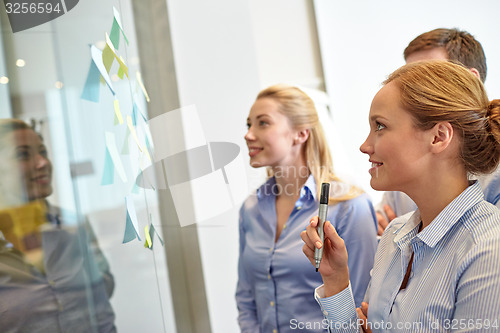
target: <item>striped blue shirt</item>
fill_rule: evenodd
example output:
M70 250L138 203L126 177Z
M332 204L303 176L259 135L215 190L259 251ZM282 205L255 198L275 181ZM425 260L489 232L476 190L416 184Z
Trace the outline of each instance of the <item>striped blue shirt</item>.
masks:
M364 299L369 303L368 320L373 332L389 331L396 332L441 332L453 330L465 332L479 331L496 332L500 330L500 210L484 200L484 196L477 181L457 197L425 228L419 234L420 215L418 210L395 219L386 230L380 241L376 256L370 284ZM318 287L315 295L325 315L331 330L337 332L358 332L356 310L352 299L350 287L331 297L323 298L322 287ZM414 257L409 280L405 289L400 289L412 252Z

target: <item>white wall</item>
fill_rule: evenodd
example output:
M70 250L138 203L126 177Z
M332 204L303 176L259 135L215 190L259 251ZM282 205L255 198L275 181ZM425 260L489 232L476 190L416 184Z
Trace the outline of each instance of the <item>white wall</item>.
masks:
M275 0L271 1L257 0L223 0L208 3L200 0L167 0L181 106L196 105L207 141L224 141L238 143L244 160L248 165L248 153L243 137L246 131L246 118L257 93L265 86L278 82L289 82L315 88L322 85L322 78L319 55L314 33L314 23L311 18L312 8L308 0ZM217 333L238 332L236 303L234 297L237 279L238 240L238 210L242 202L238 202L232 210L198 225L198 231L212 330ZM246 166L249 191L259 186L264 179L262 170L254 170Z
M473 2L466 0L424 0L413 2L393 0L377 1L365 0L350 1L315 0L315 6L324 72L327 90L331 98L333 107L332 112L339 139L348 159L342 166L342 171L349 170L360 185L371 194L376 203L382 194L369 189L368 157L358 151L368 132L368 114L372 98L381 87L381 82L394 70L404 64L403 50L412 39L423 32L438 28L458 28L468 31L482 43L487 57L488 71L486 86L491 99L500 97L500 46L498 36L500 29L500 21L498 15L500 4L497 0L484 0Z

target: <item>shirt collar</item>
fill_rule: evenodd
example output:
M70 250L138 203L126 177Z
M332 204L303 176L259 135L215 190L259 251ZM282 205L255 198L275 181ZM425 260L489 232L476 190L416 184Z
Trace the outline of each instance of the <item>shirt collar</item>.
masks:
M484 199L484 195L478 182L474 181L471 185L467 187L464 191L442 210L434 220L416 236L430 247L434 247L459 220L469 209L480 201ZM394 242L399 242L405 238L409 237L409 234L417 227L421 220L419 210L416 210L405 224L393 232L398 235L394 238Z
M419 234L419 238L430 247L434 247L445 235L461 218L469 209L485 198L478 182L474 181L472 185L468 186L465 191L464 191L442 210L434 220Z

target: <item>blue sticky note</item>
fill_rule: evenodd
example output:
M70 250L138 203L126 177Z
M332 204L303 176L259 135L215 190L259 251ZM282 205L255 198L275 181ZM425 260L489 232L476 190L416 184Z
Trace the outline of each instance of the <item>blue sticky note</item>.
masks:
M129 213L127 210L127 213L126 224L125 229L123 243L125 243L129 242L133 240L137 237L138 239L138 236L136 232Z
M132 188L131 192L135 194L138 194L139 192L139 188L136 182L137 181L135 181Z
M153 248L154 240L154 234L156 234L162 246L164 246L164 242L163 241L159 235L157 231L154 227L152 223L151 224L149 230L150 236L152 243L151 249Z
M134 126L137 126L137 106L134 102L133 106L132 117L132 121Z
M87 77L83 92L82 93L81 98L92 102L99 102L100 94L100 81L101 75L97 67L93 61L91 61L90 66Z
M135 234L134 239L136 236L140 242L141 240L138 230L138 221L132 196L127 195L125 198L127 211L127 219L126 226L125 235L126 236L130 237L129 233L131 232L126 230L130 230L130 226L132 226L132 229ZM124 238L125 241L125 236Z
M154 231L158 238L162 246L164 246L164 242L160 236L157 230L153 227Z
M133 106L133 110L134 110L138 113L140 114L144 121L145 122L147 123L148 121L139 107L134 100Z
M104 168L101 183L101 185L109 185L114 183L114 165L110 154L108 149L106 147L106 152L104 164Z

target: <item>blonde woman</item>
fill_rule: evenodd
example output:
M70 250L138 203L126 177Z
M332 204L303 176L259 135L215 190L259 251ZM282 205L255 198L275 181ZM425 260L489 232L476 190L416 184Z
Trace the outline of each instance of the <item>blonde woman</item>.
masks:
M114 313L109 300L114 288L114 279L106 259L98 246L96 238L88 222L68 221L70 214L63 214L61 209L52 205L46 200L52 193L52 164L49 158L47 149L40 135L24 122L16 119L0 119L0 157L2 161L0 172L0 228L0 324L2 333L25 332L88 332L111 333L116 332Z
M368 283L376 246L376 220L372 205L367 195L337 179L333 173L330 153L312 100L298 88L284 85L274 85L260 92L250 111L247 121L248 131L245 137L248 146L251 167L268 167L269 179L244 202L240 211L240 245L239 276L236 297L239 313L239 322L242 332L323 332L325 328L322 312L312 296L315 286L321 282L321 277L303 255L300 234L307 226L307 221L318 212L320 186L323 181L331 184L328 217L337 230L346 240L346 247L350 255L349 268L352 276L355 299L360 303Z
M482 82L467 69L451 62L435 60L405 65L391 74L373 100L369 114L371 132L361 147L362 152L368 154L371 165L371 186L377 190L403 191L416 203L418 210L394 219L382 236L377 252L369 289L361 309L356 310L351 291L348 253L341 237L329 223L325 223L325 243L320 243L316 230L317 218L313 220L302 235L304 242L304 252L311 261L315 247L325 246L320 271L325 285L317 289L316 296L329 321L331 331L356 332L364 328L357 325L358 319L367 319L366 331L393 332L498 331L500 326L500 210L485 200L478 181L469 181L469 175L487 173L496 169L500 159L500 100L489 101Z

